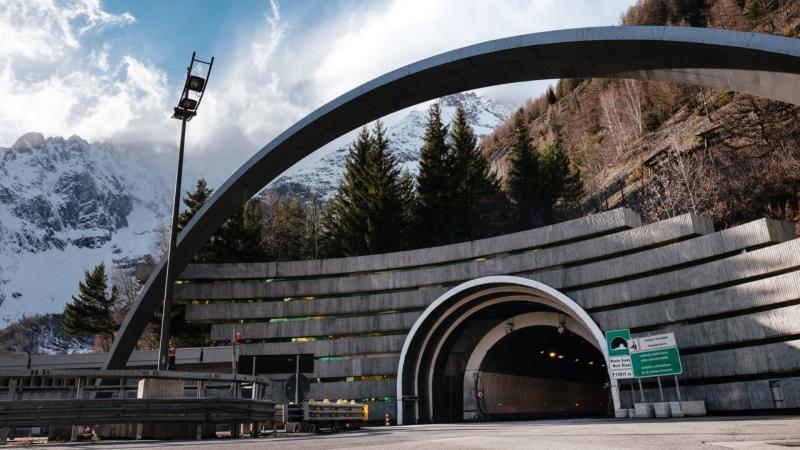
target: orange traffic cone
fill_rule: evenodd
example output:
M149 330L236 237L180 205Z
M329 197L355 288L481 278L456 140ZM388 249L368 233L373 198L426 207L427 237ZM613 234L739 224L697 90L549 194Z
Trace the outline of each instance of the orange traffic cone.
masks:
M388 413L386 413L384 419L384 426L390 426L390 421Z

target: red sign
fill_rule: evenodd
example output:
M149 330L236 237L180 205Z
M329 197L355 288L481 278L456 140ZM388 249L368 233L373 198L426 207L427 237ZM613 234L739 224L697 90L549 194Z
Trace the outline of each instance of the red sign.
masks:
M234 338L236 342L240 342L242 338L241 336L241 332L237 331L236 331L234 335Z

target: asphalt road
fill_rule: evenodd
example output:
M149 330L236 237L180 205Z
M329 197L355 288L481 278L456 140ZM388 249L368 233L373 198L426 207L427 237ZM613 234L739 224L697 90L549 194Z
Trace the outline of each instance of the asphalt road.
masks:
M325 449L351 448L366 449L450 449L455 448L492 449L542 448L551 449L674 448L760 448L777 450L800 446L800 416L785 417L760 417L622 420L605 419L549 420L491 423L416 425L366 428L358 431L309 435L279 435L254 439L219 439L200 441L114 441L35 445L34 448L51 449L97 449L101 448L128 449L188 448L209 449L296 449L300 448Z

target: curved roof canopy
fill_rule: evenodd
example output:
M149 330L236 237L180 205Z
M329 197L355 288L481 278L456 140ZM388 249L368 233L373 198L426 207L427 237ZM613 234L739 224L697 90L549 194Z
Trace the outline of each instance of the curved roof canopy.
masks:
M176 268L180 272L215 231L252 196L291 166L330 141L360 126L388 114L419 103L454 93L494 85L542 79L595 77L628 78L681 82L744 92L800 105L800 40L763 34L704 28L616 26L562 30L516 36L482 43L443 53L397 69L370 81L333 100L310 114L282 133L253 156L216 191L180 234L175 255ZM123 368L148 321L160 304L166 268L161 264L154 270L124 322L114 342L104 368Z

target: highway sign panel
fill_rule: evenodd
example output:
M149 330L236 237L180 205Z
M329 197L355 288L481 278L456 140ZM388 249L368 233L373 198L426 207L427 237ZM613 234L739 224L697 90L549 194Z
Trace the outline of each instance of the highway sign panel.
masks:
M629 355L628 342L631 338L629 329L620 329L616 330L609 330L605 332L609 357Z
M632 361L629 355L623 356L609 357L609 374L612 379L627 379L634 378L632 370Z
M628 345L630 353L673 347L677 347L674 333L667 333L630 339Z
M682 368L677 347L669 347L632 353L630 357L632 366L634 378L642 378L669 375L677 375L682 373Z

